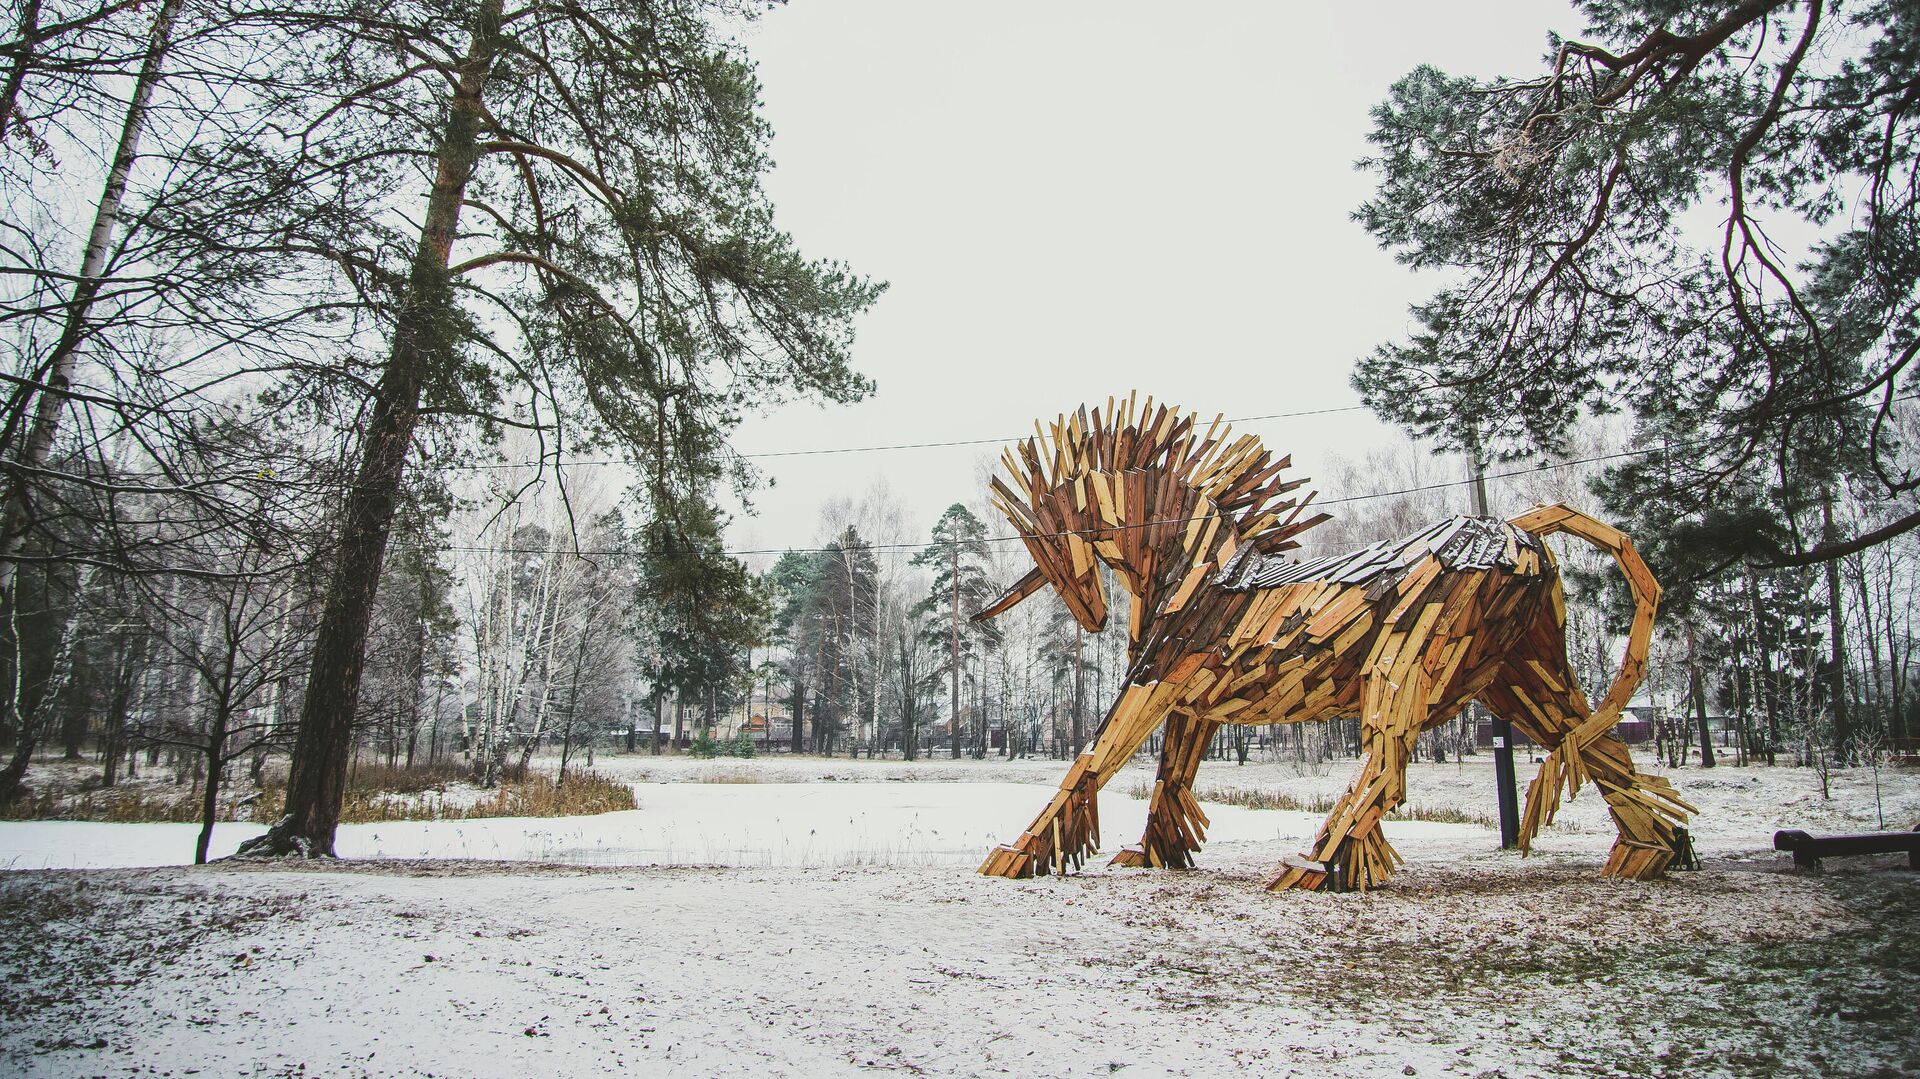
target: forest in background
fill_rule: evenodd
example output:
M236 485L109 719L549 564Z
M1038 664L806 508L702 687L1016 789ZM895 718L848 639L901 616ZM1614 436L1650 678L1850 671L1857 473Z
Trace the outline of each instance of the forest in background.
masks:
M854 322L883 286L793 250L758 186L767 164L751 66L714 26L747 13L735 4L306 3L264 12L244 3L14 3L0 84L0 326L7 342L0 632L0 801L37 812L25 782L35 757L88 762L91 791L162 770L207 820L277 783L275 851L326 851L354 769L450 761L483 788L525 773L533 757L681 747L716 753L741 714L765 716L753 750L902 756L1071 753L1089 737L1124 661L1124 631L1085 635L1049 596L986 626L967 619L1027 567L973 490L937 521L912 521L886 491L845 492L789 551L729 552L722 504L755 481L726 440L754 412L785 400L854 401L871 390L849 361ZM1895 8L1741 3L1715 16L1652 5L1588 5L1611 48L1567 49L1543 76L1483 85L1418 70L1376 114L1382 193L1360 220L1410 261L1466 275L1415 312L1422 332L1363 361L1356 382L1372 406L1427 439L1333 464L1315 483L1336 518L1308 535L1310 554L1361 546L1466 508L1457 450L1488 463L1498 514L1556 498L1596 507L1636 537L1669 590L1650 680L1668 758L1840 766L1914 751L1913 590L1915 189L1908 132L1915 30ZM1570 650L1591 685L1614 667L1616 599L1603 566L1570 550ZM1720 250L1688 246L1676 221L1703 198L1701 177L1727 180L1736 212ZM1341 732L1229 730L1219 752L1346 753ZM1760 229L1763 209L1831 226L1797 268ZM1660 125L1700 138L1649 151ZM1576 422L1597 401L1628 415Z

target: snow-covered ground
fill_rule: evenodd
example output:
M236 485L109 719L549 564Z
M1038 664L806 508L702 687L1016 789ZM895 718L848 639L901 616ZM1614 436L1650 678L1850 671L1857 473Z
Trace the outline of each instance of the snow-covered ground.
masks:
M994 844L1013 838L1047 800L1047 790L1032 785L997 782L933 782L911 785L833 782L699 783L637 783L638 810L584 817L488 819L341 825L336 852L349 859L464 859L600 865L784 866L933 865L972 868ZM116 868L189 864L199 825L71 822L0 822L0 868ZM1279 853L1305 844L1320 817L1301 813L1246 809L1230 805L1213 807L1209 849L1252 844ZM1103 835L1130 842L1143 829L1147 804L1116 784L1101 795ZM1444 837L1484 844L1485 832L1472 826L1406 821L1394 833L1412 842ZM210 856L224 857L266 826L248 823L221 823L215 829Z
M395 822L341 826L337 851L354 860L446 858L600 865L788 866L923 865L973 866L993 844L1014 837L1046 800L1066 765L1050 760L878 761L775 756L743 760L601 755L595 770L633 783L638 810L587 817ZM1692 826L1701 851L1765 848L1777 827L1838 831L1920 824L1920 769L1881 770L1879 798L1867 768L1835 772L1831 798L1822 798L1815 775L1807 769L1722 767L1710 770L1688 767L1670 773L1679 790L1702 811ZM0 821L0 869L115 868L190 863L198 825ZM1245 766L1209 761L1199 773L1198 790L1283 792L1303 801L1339 795L1358 766L1348 760L1305 770L1291 763L1254 761ZM1301 847L1319 821L1318 816L1210 803L1210 854L1243 844L1258 846L1274 860ZM1409 806L1493 816L1492 760L1485 755L1463 763L1415 764L1409 774ZM1110 848L1138 837L1146 806L1136 795L1152 781L1152 763L1143 757L1116 778L1102 794L1103 837ZM1597 792L1590 788L1564 806L1540 848L1602 851L1613 830ZM1398 846L1446 841L1472 848L1493 842L1487 827L1409 820L1389 823L1389 835ZM265 826L223 822L215 827L211 856L224 857ZM1522 788L1531 769L1522 761ZM1661 772L1644 756L1641 767Z
M991 843L1010 838L1044 802L1061 762L716 761L602 755L595 768L634 780L640 809L601 817L361 825L341 829L342 864L184 867L194 826L1 822L0 906L0 1074L215 1075L839 1074L882 1069L924 1074L1671 1075L1906 1075L1920 1071L1920 878L1896 859L1834 861L1824 876L1791 873L1765 846L1775 826L1832 831L1920 824L1920 772L1883 771L1877 801L1868 771L1839 773L1829 802L1805 769L1680 769L1671 778L1702 811L1694 831L1707 868L1641 884L1596 876L1610 836L1599 799L1585 791L1527 860L1497 851L1494 833L1477 825L1392 821L1387 832L1409 863L1386 890L1367 895L1265 894L1259 880L1318 823L1308 814L1212 805L1213 837L1194 872L1106 869L1019 883L969 872ZM1207 764L1199 788L1282 790L1303 799L1340 790L1351 767ZM1491 768L1483 759L1414 767L1413 804L1490 813ZM1128 795L1150 772L1138 764L1101 799L1106 849L1137 837L1145 803ZM258 826L221 825L215 847L228 850Z
M977 864L988 848L1020 831L1046 796L1035 786L1000 783L930 783L905 787L884 783L769 783L744 784L638 784L639 809L587 817L490 819L343 825L336 848L343 858L419 859L443 858L609 865L788 866ZM0 822L0 868L97 868L190 863L197 825L131 825L74 822ZM1216 822L1222 842L1271 842L1280 837L1304 837L1315 821L1306 816L1225 807ZM1103 812L1121 834L1140 831L1146 804L1116 790L1103 795ZM231 853L245 839L265 831L264 824L218 824L212 849L216 857Z

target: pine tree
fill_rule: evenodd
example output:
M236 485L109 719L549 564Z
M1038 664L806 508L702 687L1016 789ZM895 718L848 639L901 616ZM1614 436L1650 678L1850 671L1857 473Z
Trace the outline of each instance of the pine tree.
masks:
M774 628L773 597L762 581L724 550L721 540L723 522L719 512L706 502L681 500L669 508L658 508L637 537L636 629L653 659L650 670L656 696L670 690L683 699L728 696L752 676L747 664L750 650L768 643Z
M806 262L773 224L758 180L768 165L752 70L711 28L709 4L663 0L639 5L592 0L506 9L500 0L482 0L403 22L392 10L348 27L348 48L324 54L340 108L314 121L339 136L326 151L360 149L407 168L426 154L434 177L418 227L403 233L412 253L402 268L370 267L369 280L387 292L387 351L373 374L352 485L346 498L289 777L287 816L249 850L329 854L344 786L368 624L402 478L422 420L434 414L493 421L510 392L559 410L566 429L646 454L658 516L685 498L662 498L666 478L709 467L742 409L795 394L839 402L860 397L869 385L848 367L851 320L880 290L836 265ZM506 314L518 337L500 338L494 310ZM552 430L553 412L535 407L533 424ZM394 111L434 123L393 124ZM674 544L698 545L698 535L683 533Z
M1920 113L1909 107L1920 60L1920 20L1905 4L1669 3L1658 0L1588 0L1585 40L1554 40L1543 72L1485 81L1420 66L1396 84L1374 114L1376 192L1355 217L1407 265L1449 269L1439 290L1413 309L1417 330L1376 350L1359 364L1353 380L1371 407L1413 432L1457 447L1476 440L1493 455L1555 450L1582 408L1686 415L1688 452L1671 470L1670 491L1703 512L1737 493L1753 467L1771 470L1767 491L1831 495L1834 476L1851 472L1898 508L1889 524L1849 537L1794 521L1799 507L1774 503L1772 564L1813 564L1920 527L1912 499L1920 477L1889 432L1920 344L1920 203L1909 195L1920 180ZM1816 236L1800 257L1775 242L1805 229ZM1725 225L1701 236L1688 223L1702 209Z
M834 735L845 729L851 750L854 736L851 718L861 714L877 687L864 677L865 657L877 646L877 566L870 546L853 526L848 526L821 554L813 599L818 611L815 623L821 630L817 676L821 684L816 706L816 749L831 755Z
M934 576L928 594L911 609L916 617L938 614L923 632L930 642L940 646L942 659L928 677L945 676L949 684L949 722L952 758L961 757L960 683L965 665L999 643L1001 633L990 623L972 623L970 615L990 604L998 592L987 570L989 559L985 525L962 504L954 503L943 514L932 530L932 542L914 557L911 564L932 570Z

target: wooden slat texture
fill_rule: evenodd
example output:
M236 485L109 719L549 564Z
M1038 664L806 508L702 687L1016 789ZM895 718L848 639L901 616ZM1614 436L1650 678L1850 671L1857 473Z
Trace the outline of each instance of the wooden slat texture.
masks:
M1521 836L1524 848L1552 821L1561 801L1591 783L1602 793L1620 834L1604 871L1627 877L1658 876L1679 850L1676 830L1693 812L1664 780L1639 774L1611 729L1644 673L1660 590L1627 536L1564 504L1538 507L1504 522L1462 516L1344 555L1302 563L1284 556L1326 514L1303 515L1316 494L1291 495L1303 485L1251 435L1234 436L1217 416L1203 431L1196 416L1133 395L1063 414L1003 454L1006 476L991 479L991 498L1023 540L1037 567L982 614L998 614L1046 583L1089 631L1107 617L1102 564L1130 595L1129 673L1088 749L1073 763L1052 800L1015 842L989 852L980 872L1015 877L1070 871L1100 846L1096 794L1155 730L1165 730L1143 836L1113 858L1123 866L1188 867L1210 824L1192 789L1205 748L1222 723L1293 723L1359 714L1367 759L1303 857L1284 860L1267 883L1274 889L1366 890L1383 884L1403 862L1384 837L1384 824L1406 796L1405 771L1415 737L1476 698L1551 749L1529 789ZM1565 603L1555 563L1540 536L1575 535L1610 553L1627 579L1636 607L1621 668L1598 705L1589 704L1564 654Z

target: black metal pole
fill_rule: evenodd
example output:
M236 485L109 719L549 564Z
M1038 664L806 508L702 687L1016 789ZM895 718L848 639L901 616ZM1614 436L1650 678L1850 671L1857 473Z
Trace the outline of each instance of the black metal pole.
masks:
M1513 749L1513 731L1507 719L1494 716L1491 725L1496 778L1498 817L1502 849L1512 849L1518 847L1519 817ZM1476 516L1487 517L1489 513L1482 457L1477 437L1468 446L1472 483L1470 487Z
M1510 723L1506 719L1495 718L1492 723L1492 733L1498 803L1498 815L1502 849L1512 849L1518 847L1519 817L1516 790L1516 776L1512 743L1513 734Z

